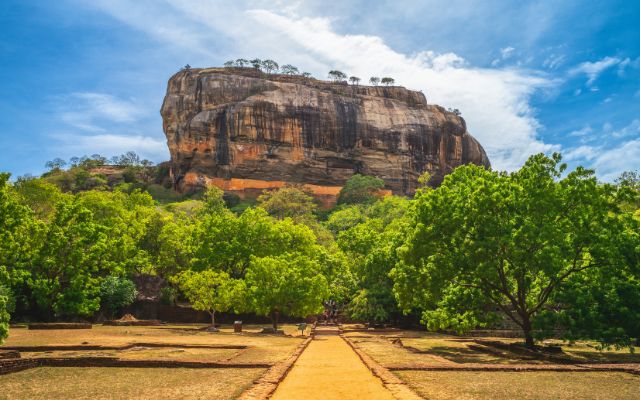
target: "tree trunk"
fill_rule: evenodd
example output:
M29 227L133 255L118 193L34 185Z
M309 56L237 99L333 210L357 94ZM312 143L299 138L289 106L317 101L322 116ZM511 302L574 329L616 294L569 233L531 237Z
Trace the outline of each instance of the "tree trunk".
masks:
M534 339L532 333L531 321L530 320L528 316L526 316L522 317L523 320L522 327L525 338L525 346L528 348L533 349L535 346Z
M278 329L278 327L279 311L272 311L271 315L272 323L273 328L276 333Z
M214 310L210 312L211 318L211 324L214 329L215 327L215 310Z

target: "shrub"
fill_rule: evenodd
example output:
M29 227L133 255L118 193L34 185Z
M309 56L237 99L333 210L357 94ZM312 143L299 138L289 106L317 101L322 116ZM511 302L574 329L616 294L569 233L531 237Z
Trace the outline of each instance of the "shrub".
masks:
M125 307L133 303L137 295L137 291L134 284L131 280L121 277L111 275L104 279L101 284L100 290L100 294L102 306L103 309L109 317L113 317L115 313L121 310Z

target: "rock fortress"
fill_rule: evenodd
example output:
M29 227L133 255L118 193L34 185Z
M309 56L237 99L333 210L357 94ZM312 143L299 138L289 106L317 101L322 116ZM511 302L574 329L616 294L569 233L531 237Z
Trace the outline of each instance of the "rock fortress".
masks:
M375 176L384 180L387 193L412 195L418 186L418 177L425 172L431 173L431 185L438 185L446 175L459 165L472 163L489 167L490 162L482 146L467 130L465 120L455 111L449 111L438 105L428 104L424 93L397 86L367 86L325 81L299 76L268 74L253 68L188 68L180 71L170 78L161 111L163 126L171 156L171 177L176 190L183 192L213 185L243 198L256 196L266 189L273 189L289 184L301 184L325 205L331 205L347 179L356 173Z

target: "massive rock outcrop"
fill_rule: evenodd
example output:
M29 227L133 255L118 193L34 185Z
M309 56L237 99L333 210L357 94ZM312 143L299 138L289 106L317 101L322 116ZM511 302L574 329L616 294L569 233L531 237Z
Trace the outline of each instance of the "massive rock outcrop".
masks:
M489 161L482 147L468 132L463 118L436 105L429 105L422 93L398 87L351 86L295 76L267 75L250 68L185 69L171 77L161 111L171 157L171 173L176 189L183 191L212 184L241 195L281 186L287 183L301 183L320 196L334 196L347 179L355 173L373 175L383 179L387 188L395 193L410 194L415 191L418 177L425 171L432 173L432 184L438 184L445 175L461 164L470 163L489 166Z

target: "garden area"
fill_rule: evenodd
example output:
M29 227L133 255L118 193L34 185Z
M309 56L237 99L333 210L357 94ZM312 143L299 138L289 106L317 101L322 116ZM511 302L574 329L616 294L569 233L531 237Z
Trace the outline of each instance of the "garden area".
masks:
M355 174L339 193L335 207L324 209L299 185L264 192L248 204L212 186L186 200L157 199L143 182L126 182L92 188L68 184L92 178L93 158L64 169L58 164L41 177L11 181L5 173L0 178L0 398L162 398L325 399L328 392L308 389L327 386L335 398L427 399L493 399L634 398L640 377L640 269L640 176L630 171L613 184L599 183L591 171L580 168L568 173L559 153L551 156L533 155L520 170L504 174L473 165L459 167L434 189L426 172L413 199L385 194L382 179ZM148 166L128 165L133 176L153 176ZM231 323L239 318L245 321L240 333ZM136 164L134 155L120 162Z
M243 333L233 333L233 326L224 326L215 334L206 331L207 325L167 325L150 327L134 326L107 326L95 325L90 329L74 329L32 330L25 328L13 328L11 337L0 349L19 349L22 360L47 358L57 363L33 368L0 376L1 398L38 398L65 399L104 398L202 398L228 399L236 397L249 387L271 367L286 360L304 340L296 325L283 325L284 335L267 335L260 333L262 326L243 326ZM105 367L100 363L108 358L118 360ZM126 361L142 362L138 364L117 366Z

